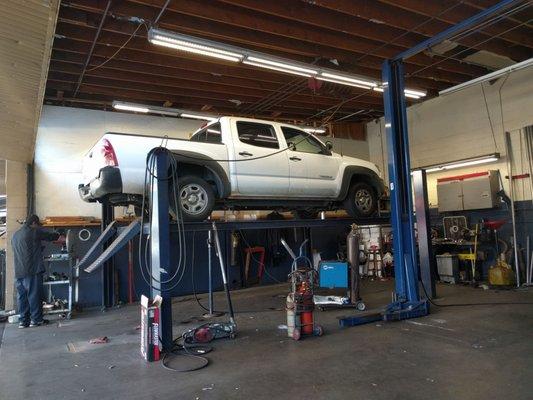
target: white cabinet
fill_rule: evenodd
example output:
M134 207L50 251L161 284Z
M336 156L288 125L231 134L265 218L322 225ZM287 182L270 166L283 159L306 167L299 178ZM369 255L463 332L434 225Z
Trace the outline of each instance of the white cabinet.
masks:
M439 179L437 185L438 205L439 212L457 211L493 208L497 206L497 202L498 196L495 194L500 190L498 170L494 170L485 172L444 178Z

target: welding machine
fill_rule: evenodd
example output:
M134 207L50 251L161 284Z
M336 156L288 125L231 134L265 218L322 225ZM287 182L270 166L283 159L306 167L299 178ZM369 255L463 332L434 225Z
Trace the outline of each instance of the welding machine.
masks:
M347 262L335 261L321 261L319 265L319 288L336 289L340 288L345 289L349 289L349 266Z

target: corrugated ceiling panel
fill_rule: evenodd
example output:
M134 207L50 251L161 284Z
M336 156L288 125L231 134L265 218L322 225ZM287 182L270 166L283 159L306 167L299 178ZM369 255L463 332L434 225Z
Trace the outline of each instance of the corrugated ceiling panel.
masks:
M53 37L59 6L59 0L2 0L2 22L0 29L0 158L18 161L31 162L33 155L36 130L41 109Z

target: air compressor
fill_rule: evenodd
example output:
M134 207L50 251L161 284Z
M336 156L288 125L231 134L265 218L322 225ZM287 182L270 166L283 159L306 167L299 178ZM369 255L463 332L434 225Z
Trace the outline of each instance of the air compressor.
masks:
M314 316L314 286L317 279L317 274L312 265L311 261L304 254L305 246L308 240L305 240L301 245L297 257L284 239L280 239L282 244L291 256L293 260L291 271L289 275L290 285L290 291L286 299L287 327L288 337L298 340L303 336L307 336L311 335L320 336L324 333L321 325L315 323ZM299 262L305 264L299 266Z

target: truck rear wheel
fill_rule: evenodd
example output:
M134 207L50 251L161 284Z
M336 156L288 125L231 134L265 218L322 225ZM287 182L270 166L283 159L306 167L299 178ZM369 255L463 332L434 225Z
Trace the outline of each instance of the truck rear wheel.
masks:
M190 175L188 176L180 177L178 181L179 186L176 192L177 199L181 207L181 217L186 221L204 221L209 217L213 209L215 202L215 194L212 186L203 179L197 176ZM174 190L170 190L170 205L173 212L175 214Z
M378 200L376 191L372 186L365 182L357 182L352 184L348 192L348 194L344 202L344 209L353 217L370 217L376 213Z

